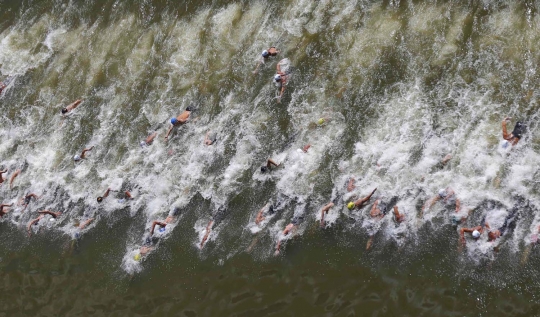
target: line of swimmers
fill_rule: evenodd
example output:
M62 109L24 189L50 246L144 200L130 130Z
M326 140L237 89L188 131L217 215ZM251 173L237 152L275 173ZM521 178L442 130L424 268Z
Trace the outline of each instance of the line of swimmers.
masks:
M503 138L506 142L503 145L504 148L516 145L525 131L525 125L521 122L517 122L512 133L508 133L507 128L507 123L512 119L508 117L502 121ZM174 128L183 124L187 123L193 110L193 106L189 106L180 114L170 120L171 125L168 130L164 138L166 142ZM274 81L280 89L279 102L284 93L288 79L289 73L285 73L281 68L281 61L276 66L277 72L274 77ZM253 73L256 74L260 66L264 63L271 57L277 56L280 52L274 46L262 52L262 56ZM370 213L373 218L382 218L386 213L385 205L379 200L375 200ZM60 110L63 116L62 120L83 102L79 99ZM49 214L54 218L58 217L61 213L46 210L38 212L40 216L29 223L28 228L29 233L32 224L36 224L45 214ZM363 204L369 200L375 191L375 189L370 195L358 200L354 202L349 202L347 206L349 209L360 208ZM154 131L144 140L139 143L142 148L152 144L158 132ZM86 158L86 154L94 148L94 146L83 149L80 155L76 155L72 158L76 163ZM321 211L321 226L324 226L324 216L334 205L333 201L324 206ZM212 145L216 140L215 136L210 137L210 132L207 132L203 141L205 145ZM261 172L265 172L269 170L274 166L280 166L272 160L268 159L266 166L261 167ZM200 246L202 248L209 235L213 221L210 221L208 225ZM394 205L394 215L399 223L404 220L404 215L399 213L398 207ZM293 221L282 231L285 236L297 226ZM435 203L438 199L444 199L446 202L446 196L452 197L456 195L452 192L444 196L440 194L432 200L431 204ZM4 216L9 211L3 211L14 204L2 204L0 207L0 217ZM10 179L10 189L12 189L13 183L16 177L22 172L18 168L12 175ZM36 194L29 194L24 199L26 203L24 210L28 204L27 197L38 199ZM7 173L7 169L0 172L0 186L6 179L1 175ZM109 187L105 194L97 199L99 203L108 195L111 190ZM125 199L134 199L129 191L125 191ZM472 230L473 238L479 236L480 230ZM5 83L0 83L0 94L6 87ZM94 218L82 224L83 228L87 226ZM279 252L281 241L279 241L276 248L276 252ZM459 208L459 200L456 199L456 212ZM372 236L366 248L369 249L372 242ZM305 153L309 149L310 145L302 149ZM173 221L168 218L159 224L167 224L167 219ZM464 228L464 232L468 232L468 228ZM263 214L259 213L258 218ZM153 232L153 224L151 232Z

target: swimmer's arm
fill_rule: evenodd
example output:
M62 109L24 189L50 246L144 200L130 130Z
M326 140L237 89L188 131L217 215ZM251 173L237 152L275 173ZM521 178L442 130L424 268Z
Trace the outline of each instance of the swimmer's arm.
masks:
M28 223L27 228L28 236L32 235L31 234L31 226L38 222L41 218L42 220L43 215L41 215L35 219L32 220Z
M129 191L125 191L125 195L126 199L132 199L133 197Z
M55 218L61 215L61 212L55 212L47 210L42 210L44 211L38 211L39 214L48 214Z
M275 167L279 167L279 164L274 161L275 160L269 159L267 161L267 167L271 167L273 164Z
M507 128L507 121L511 119L508 117L502 121L502 125L503 139L508 140L512 139L512 135L508 133Z
M111 191L114 191L112 190L109 188L108 188L105 193L102 197L104 198L108 197L108 196Z
M380 210L378 208L379 200L376 200L371 209L370 212L371 217L375 217L379 215L380 214Z
M1 204L0 206L0 210L1 210L5 207L9 207L13 206L13 203L9 204Z
M456 200L456 213L459 213L461 210L461 204L459 199L457 197Z
M433 198L432 198L426 202L424 206L422 208L422 212L426 209L428 209L432 207L440 198L441 197L437 196Z
M257 64L256 68L255 69L252 73L255 74L257 74L258 70L258 69L263 62L261 61L260 60Z
M79 226L80 229L84 229L87 226L92 222L94 221L94 218L91 218L87 220L81 224Z
M492 230L491 229L488 223L486 221L484 225L488 230Z
M83 101L79 99L75 101L66 107L66 109L71 110L75 109L75 108Z
M85 148L82 152L80 156L82 160L83 158L84 160L86 152L90 151L95 147L93 146L89 148Z
M324 212L328 213L328 212L334 205L335 204L331 202L329 203L322 208L322 212Z
M284 82L281 87L280 95L279 95L278 99L278 103L281 103L281 99L284 93L286 87Z
M17 169L11 177L10 180L10 190L12 187L13 181L14 181L16 177L20 174L21 170L19 168L18 171Z
M153 133L147 137L145 141L147 144L151 144L156 136L157 136L158 132L157 131Z
M167 224L163 222L158 221L154 221L152 224L152 226L150 234L152 235L154 234L155 226L158 225L162 227L165 227Z

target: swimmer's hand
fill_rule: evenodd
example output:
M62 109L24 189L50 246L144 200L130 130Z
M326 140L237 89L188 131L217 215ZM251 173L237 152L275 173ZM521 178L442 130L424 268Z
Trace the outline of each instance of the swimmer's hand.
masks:
M511 117L507 117L502 121L505 121L509 122L512 118Z

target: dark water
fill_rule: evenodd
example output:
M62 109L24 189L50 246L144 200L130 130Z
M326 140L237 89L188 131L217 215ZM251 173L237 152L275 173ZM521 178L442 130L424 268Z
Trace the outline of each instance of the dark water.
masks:
M0 316L123 316L128 315L199 316L540 316L537 260L540 256L530 239L539 225L538 199L540 160L537 102L540 28L539 3L530 1L244 1L0 1L0 80L10 76L14 79L0 99L0 160L9 177L16 168L25 167L11 191L5 182L0 189L1 203L12 203L31 191L43 196L24 212L18 206L0 220ZM497 227L513 205L521 211L516 227L497 244L468 240L465 249L458 248L458 228L476 226L484 216ZM379 222L368 217L369 207L350 213L345 206L351 195L364 196L376 186L383 199L394 199L407 220L398 227L389 215ZM261 51L274 43L293 64L293 78L280 105L271 82L277 60L266 64L256 76L252 74ZM173 205L181 208L181 216L141 262L134 260L152 221L164 219ZM456 228L450 219L453 212L438 205L423 214L420 207L440 189L449 186L455 190L468 219ZM527 124L527 134L512 151L500 149L500 121L508 115ZM173 134L169 142L162 141L169 119L191 103L198 107L193 120ZM257 211L268 202L284 197L284 208L260 226L253 224ZM273 255L281 230L297 215L305 217L297 232L287 239L280 256ZM64 212L55 222L43 221L29 238L25 226L43 208ZM101 206L94 199L108 188L134 191L135 200L125 204L109 197ZM204 249L198 247L207 224L220 206L228 206L226 218L216 224ZM59 109L77 98L85 99L74 116L62 122ZM258 173L259 167L269 156L285 164L270 176ZM97 218L76 242L72 240L76 225L90 216ZM320 207L335 199L325 230L319 227ZM74 166L71 157L89 145L97 145L85 162ZM141 150L137 144L157 127L160 134L151 148ZM200 143L208 130L217 132L218 142L209 149ZM358 190L346 194L343 186L352 175ZM482 208L485 200L496 200L503 208ZM306 155L295 150L309 143L313 146ZM437 164L447 154L453 154L449 165ZM365 251L369 235L375 237L373 249ZM324 116L326 125L316 124Z

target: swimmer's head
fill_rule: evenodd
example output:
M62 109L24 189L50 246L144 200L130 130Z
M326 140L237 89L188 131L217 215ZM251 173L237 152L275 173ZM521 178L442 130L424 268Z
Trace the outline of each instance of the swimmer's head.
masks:
M186 109L186 111L192 112L193 111L193 107L192 106L188 106Z
M355 203L354 202L350 202L347 204L347 208L350 210L351 210L355 207Z
M61 111L62 114L65 114L69 111L65 108L62 108Z
M268 171L268 167L266 166L262 166L260 170L261 170L261 173L266 173Z
M269 52L267 50L263 50L262 53L262 57L264 57L265 58L269 56Z
M170 215L175 216L177 216L180 212L180 208L176 207L174 207L174 208L170 213Z
M139 261L141 260L141 255L142 254L138 253L134 256L134 260L138 262Z
M280 74L276 74L274 77L274 81L277 82L281 82L282 79Z
M75 239L79 239L80 238L80 234L81 233L78 232L74 233L73 238Z
M321 125L325 123L325 119L324 118L320 118L317 122L320 126Z
M97 199L97 202L100 203L103 201L103 197L99 196Z
M81 157L79 155L75 155L73 158L74 161L76 162L81 160Z
M475 239L478 239L480 236L480 232L478 230L474 230L472 233L472 237Z
M147 145L148 144L144 141L141 141L140 144L141 147L143 147Z
M166 231L166 227L161 227L158 231L162 233Z
M170 120L171 124L176 125L178 122L179 121L175 118L173 118Z
M447 196L447 192L446 189L440 189L438 192L439 197L444 198Z

